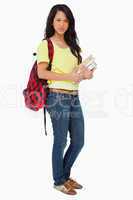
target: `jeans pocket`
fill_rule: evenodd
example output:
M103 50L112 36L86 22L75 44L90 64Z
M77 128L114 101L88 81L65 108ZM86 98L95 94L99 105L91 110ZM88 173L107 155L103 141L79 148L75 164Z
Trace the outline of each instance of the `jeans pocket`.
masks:
M47 110L48 110L54 106L56 105L58 98L57 100L57 95L54 93L49 93L47 97L46 104L46 106Z

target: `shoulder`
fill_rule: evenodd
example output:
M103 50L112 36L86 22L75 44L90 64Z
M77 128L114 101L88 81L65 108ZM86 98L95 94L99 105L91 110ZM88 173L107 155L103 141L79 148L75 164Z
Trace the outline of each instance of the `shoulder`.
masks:
M38 44L37 49L37 50L41 50L45 49L46 51L47 47L47 40L45 40L47 39L43 40Z
M43 40L38 44L37 51L37 63L42 62L49 62L48 48L47 44L47 40Z

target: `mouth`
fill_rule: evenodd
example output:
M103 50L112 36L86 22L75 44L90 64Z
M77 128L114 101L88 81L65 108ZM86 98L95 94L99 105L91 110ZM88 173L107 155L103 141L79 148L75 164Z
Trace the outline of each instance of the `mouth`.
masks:
M66 30L62 29L58 29L59 31L64 32Z

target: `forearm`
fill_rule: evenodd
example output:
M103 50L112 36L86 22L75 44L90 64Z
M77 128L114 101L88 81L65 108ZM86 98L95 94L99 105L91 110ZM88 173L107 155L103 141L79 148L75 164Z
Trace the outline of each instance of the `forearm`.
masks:
M63 74L50 71L46 70L42 70L39 75L40 80L41 79L52 80L57 80L61 81L66 80L70 80L70 74L69 73L67 74L68 73L63 73Z

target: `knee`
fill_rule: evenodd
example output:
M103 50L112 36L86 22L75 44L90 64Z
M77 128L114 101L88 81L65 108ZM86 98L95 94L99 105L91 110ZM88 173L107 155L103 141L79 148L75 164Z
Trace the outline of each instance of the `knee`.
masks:
M55 136L54 141L54 146L59 147L57 148L65 149L65 148L67 144L67 140L65 139L61 139L61 136L60 138L56 138Z
M81 149L82 149L84 145L84 140L80 140L82 141L78 141L80 142L77 144L80 150Z
M83 148L84 144L84 139L84 138L77 141L72 141L72 144L76 149L81 150Z

